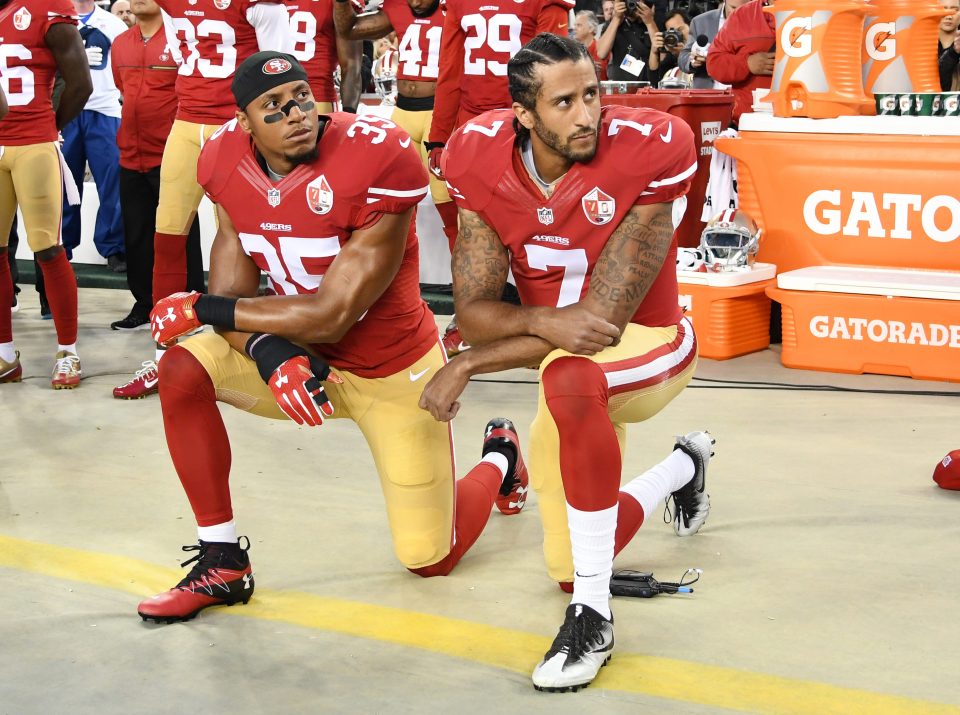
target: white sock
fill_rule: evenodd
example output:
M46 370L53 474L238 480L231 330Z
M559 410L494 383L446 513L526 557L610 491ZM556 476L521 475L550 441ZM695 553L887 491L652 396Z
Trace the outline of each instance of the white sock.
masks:
M578 510L568 504L567 509L574 567L574 591L571 602L588 606L607 618L611 618L609 584L612 573L618 505L603 510L590 512Z
M501 474L501 479L505 478L509 466L509 462L506 456L499 452L490 452L481 459L481 462L485 462L491 464L497 468Z
M13 341L0 344L0 359L8 363L14 362L16 358L16 353Z
M238 540L235 522L236 521L232 520L228 522L206 527L201 526L197 526L198 538L205 542L232 543L237 543Z
M76 355L77 353L76 343L71 344L67 345L58 344L58 351L65 351L72 354Z
M638 501L643 509L645 517L649 517L668 496L690 482L696 472L693 460L681 450L675 450L661 462L623 486L620 490L629 494Z
M160 359L165 355L166 349L159 346L157 346L155 354L155 363L159 364Z

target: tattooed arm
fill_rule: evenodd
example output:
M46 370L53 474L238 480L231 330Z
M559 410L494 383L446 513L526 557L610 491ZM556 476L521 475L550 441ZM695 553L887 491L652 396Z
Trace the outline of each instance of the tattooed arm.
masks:
M589 311L611 322L622 331L633 317L662 268L673 238L672 207L670 203L634 206L612 234L605 246L591 274L588 293L580 304Z
M545 340L551 348L560 347L571 352L592 354L611 344L621 332L604 319L573 305L562 309L540 306L515 306L501 301L509 266L509 255L499 237L476 213L461 209L459 234L454 251L452 265L455 306L460 332L470 344L476 346L507 338L523 336L536 336Z

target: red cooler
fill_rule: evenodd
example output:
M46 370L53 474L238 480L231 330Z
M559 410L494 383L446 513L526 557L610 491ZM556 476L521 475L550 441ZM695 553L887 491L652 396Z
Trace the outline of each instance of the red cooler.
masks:
M730 125L734 102L733 94L728 90L656 89L644 88L633 94L601 95L602 104L619 104L638 107L647 107L668 113L683 119L693 130L698 156L698 169L687 196L688 204L685 216L677 231L678 245L685 247L698 247L704 223L700 219L702 208L705 201L713 143L721 131Z

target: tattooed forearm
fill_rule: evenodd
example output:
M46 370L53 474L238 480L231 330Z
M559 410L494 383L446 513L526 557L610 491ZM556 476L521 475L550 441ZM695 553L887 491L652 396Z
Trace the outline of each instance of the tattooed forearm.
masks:
M500 300L507 277L509 260L507 252L496 233L486 225L477 214L469 211L461 210L459 233L453 254L452 265L454 296L457 304L469 302L473 300Z
M673 230L671 207L668 203L633 207L613 233L604 248L591 274L589 291L585 299L586 306L598 315L621 327L625 326L635 313L660 271L672 241Z

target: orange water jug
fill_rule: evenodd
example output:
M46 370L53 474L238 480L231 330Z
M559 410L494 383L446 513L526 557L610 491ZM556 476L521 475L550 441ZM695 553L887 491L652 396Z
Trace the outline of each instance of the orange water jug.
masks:
M949 12L944 10L939 0L873 0L869 5L864 28L864 46L862 75L865 90L869 93L916 93L941 91L936 54L932 49L938 46L940 20Z
M773 112L775 116L825 118L874 113L873 99L865 94L863 87L861 53L864 18L871 6L864 0L777 0L764 10L772 13L776 21L776 59L770 92L764 99L773 103Z

